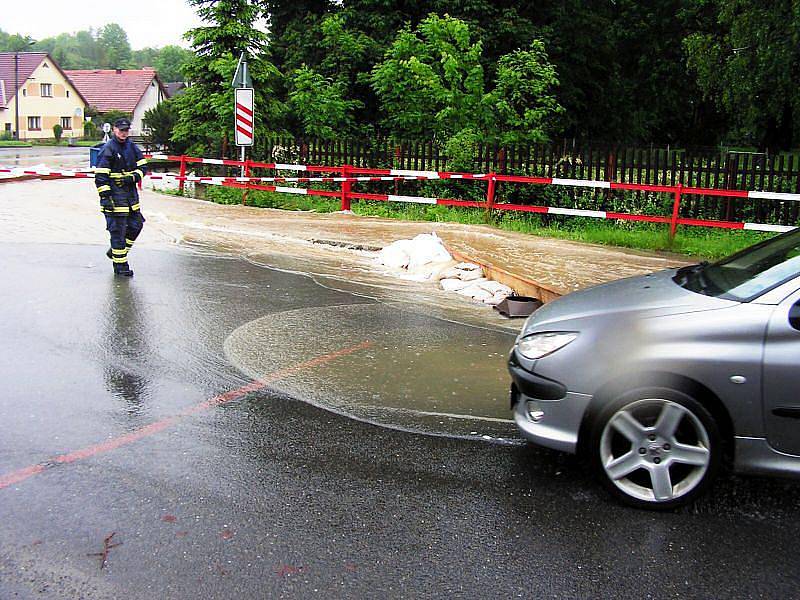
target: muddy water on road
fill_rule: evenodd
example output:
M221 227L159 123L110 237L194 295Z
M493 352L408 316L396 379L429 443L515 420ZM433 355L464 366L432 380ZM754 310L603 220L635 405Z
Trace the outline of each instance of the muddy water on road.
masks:
M308 370L275 385L280 391L334 411L382 425L429 433L490 438L517 437L509 417L508 398L508 375L505 369L505 356L514 338L511 334L442 321L404 305L377 303L336 306L272 314L239 327L225 342L225 352L230 361L251 378L259 380L312 356L322 355L360 343L366 345L363 350L337 359L331 368Z
M342 215L298 214L167 197L144 190L142 202L148 222L131 258L136 270L136 249L151 247L180 252L181 247L213 258L240 258L261 267L311 278L321 291L336 290L355 300L342 306L315 308L306 284L277 298L269 288L248 290L247 296L270 295L270 304L283 303L285 310L272 309L228 331L224 345L227 358L248 377L258 378L304 360L367 341L367 350L338 359L334 365L304 375L294 374L277 385L291 395L352 416L400 428L455 435L502 437L515 435L507 404L509 380L504 360L522 321L505 319L486 306L438 289L435 283L404 280L378 266L372 252L344 248L326 242L376 247L434 230L447 241L492 256L528 262L525 268L568 289L669 266L669 259L553 240L540 240L487 228L435 223L409 223ZM92 181L6 183L0 190L0 241L98 245L97 263L106 267L103 254L107 241ZM210 290L225 285L224 269L216 269L216 280L206 282ZM137 270L137 285L144 285Z

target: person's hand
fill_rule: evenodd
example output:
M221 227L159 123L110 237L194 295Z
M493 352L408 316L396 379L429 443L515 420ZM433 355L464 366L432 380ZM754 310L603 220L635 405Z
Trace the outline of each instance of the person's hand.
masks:
M113 210L114 206L112 195L107 193L105 193L100 196L100 204L103 209L108 210Z

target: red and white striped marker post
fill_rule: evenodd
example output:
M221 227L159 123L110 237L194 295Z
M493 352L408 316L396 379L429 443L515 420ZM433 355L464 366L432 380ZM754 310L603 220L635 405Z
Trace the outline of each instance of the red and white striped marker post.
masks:
M241 147L252 146L254 141L254 92L253 88L237 88L235 91L235 134L236 145Z

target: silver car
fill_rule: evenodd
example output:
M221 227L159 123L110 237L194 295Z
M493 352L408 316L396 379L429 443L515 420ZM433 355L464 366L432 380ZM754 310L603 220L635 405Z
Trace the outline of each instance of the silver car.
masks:
M540 308L528 318L510 354L509 368L513 381L511 398L515 421L528 441L570 453L584 453L607 488L625 503L644 508L671 508L690 501L706 490L723 464L730 464L739 472L800 476L800 230L794 230L751 247L717 263L697 265L621 280L570 294Z

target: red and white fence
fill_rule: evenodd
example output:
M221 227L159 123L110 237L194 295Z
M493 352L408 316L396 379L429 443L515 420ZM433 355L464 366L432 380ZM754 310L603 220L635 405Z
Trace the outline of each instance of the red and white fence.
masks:
M697 195L744 199L759 199L800 202L800 194L720 189L662 185L639 184L559 178L504 175L493 173L478 174L417 170L363 168L348 165L340 166L307 165L258 162L152 154L147 157L153 162L171 162L180 164L178 173L151 173L147 176L155 180L176 180L182 190L186 182L192 182L263 191L340 198L342 210L349 210L352 200L400 202L479 208L497 210L669 224L672 237L680 225L776 232L788 231L795 227L770 224L685 218L680 216L680 204L684 196ZM498 183L548 185L613 190L653 192L673 195L672 214L662 216L532 205L521 205L495 202L496 187ZM482 201L358 192L352 190L352 184L393 181L415 181L419 180L463 180L487 182L486 198ZM93 177L92 170L0 169L0 173L9 173L13 176L36 176L85 178ZM186 175L190 164L200 164L233 167L244 167L246 176L240 177ZM251 176L252 169L260 169L328 174L337 172L337 176L284 177L280 176ZM340 183L340 190L323 190L306 187L271 185L279 183Z

